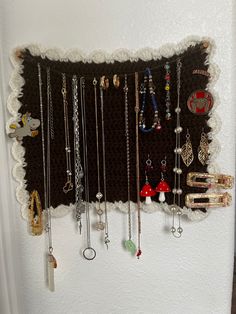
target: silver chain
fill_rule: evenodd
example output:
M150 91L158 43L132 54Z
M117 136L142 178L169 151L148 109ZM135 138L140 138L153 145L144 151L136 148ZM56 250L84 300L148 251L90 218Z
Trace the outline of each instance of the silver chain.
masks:
M101 208L101 200L103 196L102 192L101 194L100 174L100 163L99 144L99 138L98 119L97 92L97 79L94 77L93 83L94 87L94 100L95 114L96 134L96 140L97 160L97 183L98 191L96 195L96 197L98 201L98 206L96 206L96 211L99 218L99 220L95 225L96 230L100 231L104 230L105 226L105 224L102 220L102 216L104 212Z
M49 113L50 109L49 102L50 97L48 93L48 87L47 90L47 156L45 152L45 142L44 119L43 102L42 91L42 86L41 67L39 62L38 65L38 81L39 93L40 109L41 131L42 151L43 171L44 193L44 208L47 213L46 231L48 234L48 250L51 255L53 251L52 240L51 223L50 194L51 194L50 187L50 117ZM47 68L47 88L50 83L50 70L51 69ZM48 161L46 163L46 156Z
M128 225L129 231L128 229L129 236L129 240L131 240L131 236L132 232L131 227L131 220L130 193L130 164L129 137L129 120L128 113L129 115L128 106L128 91L127 74L125 74L125 84L124 88L125 100L125 127L126 147L126 155L127 179L127 188L128 208Z
M65 143L66 168L66 175L67 179L65 184L63 188L63 193L67 193L73 189L72 177L71 160L71 150L70 145L69 126L68 109L67 94L67 90L66 77L65 73L62 73L62 87L61 91L63 98L63 103L64 123Z
M104 105L103 88L101 84L100 86L100 93L101 107L101 111L102 129L102 146L103 164L103 172L104 190L104 204L105 222L105 235L104 242L108 250L108 245L110 242L109 237L108 222L107 207L107 203L106 184L106 164L105 145L105 133L104 114Z
M180 114L181 110L180 105L180 100L181 78L181 73L182 63L180 59L178 59L177 62L177 105L175 110L176 114L176 126L175 130L176 136L176 144L174 152L175 154L174 178L173 199L173 205L171 205L172 215L172 225L171 230L172 234L176 237L181 237L183 230L181 226L181 215L182 213L180 209L181 193L182 195L181 184L181 168L180 170L181 162L181 136L182 128L180 124ZM175 213L177 213L178 217L178 223L179 225L177 229L175 227ZM176 197L177 194L177 199Z
M76 75L73 75L72 79L72 83L73 105L73 112L74 134L74 162L75 184L75 220L76 218L78 228L81 235L82 227L81 218L81 214L83 211L84 213L82 204L83 206L82 194L84 189L82 183L82 179L84 175L83 170L81 163L80 150L80 144L79 121L78 98L78 80Z

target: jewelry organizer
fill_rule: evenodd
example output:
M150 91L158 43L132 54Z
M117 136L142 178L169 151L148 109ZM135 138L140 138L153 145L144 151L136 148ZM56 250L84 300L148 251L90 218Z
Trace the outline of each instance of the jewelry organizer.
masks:
M51 58L34 50L34 47L25 49L20 52L19 60L22 71L20 75L24 82L19 96L20 106L18 113L18 117L29 111L34 118L40 118L39 94L38 89L38 73L37 64L40 63L42 69L43 99L47 100L46 79L46 68L50 66L53 106L53 116L55 137L51 145L51 176L52 180L51 203L55 210L60 204L67 205L74 203L74 192L62 193L62 189L65 183L65 175L66 163L64 151L65 147L63 113L63 100L61 92L62 85L61 74L65 73L67 77L69 127L71 145L72 173L74 172L73 165L73 125L72 118L73 110L71 104L72 100L71 81L73 74L85 77L86 117L88 128L88 152L90 201L96 201L97 186L94 182L94 177L97 173L95 121L93 83L94 76L98 81L103 74L110 79L110 86L104 93L104 110L107 175L107 202L127 202L126 155L124 110L124 73L128 74L129 131L130 129L130 167L131 201L136 202L135 171L135 96L134 73L139 71L139 85L143 80L143 75L145 68L149 67L152 71L162 128L159 132L154 132L147 134L139 132L140 166L140 188L145 181L144 169L146 160L149 155L156 170L150 178L151 183L155 186L160 179L159 166L162 159L166 157L168 169L167 173L168 181L172 186L174 175L172 170L174 166L175 128L176 124L174 111L176 104L176 58L181 58L182 64L180 100L181 104L181 125L183 129L181 143L185 142L186 129L190 130L194 155L197 155L197 148L199 144L202 128L207 133L211 131L208 122L209 116L200 116L192 114L188 109L186 104L189 96L193 91L201 89L206 90L209 82L209 77L201 75L194 75L193 71L197 69L207 71L209 66L208 62L210 49L210 43L205 41L191 41L178 53L174 53L169 57L161 57L155 56L155 52L149 51L150 61L143 60L133 56L130 61L128 56L123 56L124 61L99 62L85 61L72 62L66 56L61 60L57 57ZM37 190L44 204L42 161L41 136L35 137L24 137L22 141L22 147L24 151L25 188L28 193ZM185 194L199 191L199 189L186 186L186 176L189 171L207 172L207 165L203 166L196 158L189 167L182 167L183 173L181 180L183 193L181 197L181 206L184 206ZM170 64L171 72L171 108L172 118L169 122L165 120L165 71L164 66L167 60ZM115 88L112 83L113 74L118 74L120 78L120 88ZM167 203L171 203L172 196L170 192L166 197ZM46 109L43 116L46 122ZM150 112L150 102L147 106ZM152 199L157 201L157 196ZM81 144L81 156L83 155ZM146 55L144 59L149 59ZM101 119L100 112L98 118ZM102 174L102 164L100 170Z
M161 209L173 216L173 223L170 231L177 238L182 236L181 218L184 214L191 220L199 220L207 217L211 208L228 206L231 199L230 193L218 191L232 188L234 178L220 173L214 162L219 146L215 136L219 129L219 120L215 112L217 98L212 86L217 77L217 67L211 63L211 55L215 44L209 39L187 39L176 45L167 45L159 50L145 49L134 54L125 50L120 50L109 56L99 51L86 57L78 51L72 51L65 53L55 50L40 50L38 46L26 46L15 50L12 59L15 69L10 83L12 91L7 105L12 116L7 124L7 133L14 139L12 151L17 162L12 172L19 183L17 190L17 199L21 204L23 217L29 221L30 233L38 236L46 229L48 236L48 285L50 290L54 291L54 277L53 272L57 265L53 252L51 221L51 216L62 216L72 211L80 233L83 225L80 221L86 221L87 245L83 251L84 259L91 260L97 256L92 246L90 236L90 212L95 211L99 217L94 229L104 232L104 242L107 248L110 241L108 230L108 213L110 209L119 209L128 214L127 228L129 232L128 240L124 243L127 250L139 258L142 252L140 243L141 227L141 211L151 213ZM132 239L131 228L131 210L137 211L137 221L138 231L137 248Z

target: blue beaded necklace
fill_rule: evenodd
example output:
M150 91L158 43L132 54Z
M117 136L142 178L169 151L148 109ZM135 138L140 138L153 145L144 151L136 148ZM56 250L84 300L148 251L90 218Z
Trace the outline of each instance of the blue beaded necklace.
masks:
M139 128L142 132L147 133L152 132L155 128L158 132L161 128L160 120L158 116L158 106L157 101L155 96L154 85L152 80L152 76L150 68L146 68L145 72L144 73L144 81L141 85L140 93L142 94L142 106L140 111L139 120ZM148 86L149 92L151 96L152 106L154 113L154 117L152 126L150 128L146 128L144 113L145 113L146 104L147 84Z

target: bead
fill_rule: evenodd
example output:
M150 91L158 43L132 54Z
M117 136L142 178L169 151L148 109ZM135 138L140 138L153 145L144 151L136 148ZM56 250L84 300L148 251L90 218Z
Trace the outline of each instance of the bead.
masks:
M175 227L171 227L171 233L175 233L176 232L176 228Z
M176 113L180 113L181 112L181 108L178 108L178 106L175 110Z
M166 80L168 80L169 82L170 78L170 74L166 74L165 79Z
M174 152L178 154L181 154L182 153L182 149L181 148L178 148L174 149Z
M177 189L176 193L179 195L183 194L182 193L182 189Z
M173 213L176 209L176 207L172 205L170 208L170 209Z
M158 133L161 129L162 128L160 124L157 124L156 128L155 128Z
M165 118L167 119L165 120L170 120L171 118L171 113L169 112L167 112Z
M170 90L170 86L168 85L166 85L165 88L166 91L169 91Z
M103 196L104 195L100 192L99 191L96 195L96 197L99 201Z
M178 226L177 231L180 235L183 231L184 230L180 227L179 228Z
M182 169L179 168L176 170L177 174L181 174L182 173Z
M173 194L176 194L177 193L177 189L175 187L172 191Z
M170 67L169 63L166 63L165 66L164 66L167 71L168 69L169 71Z
M182 215L182 213L179 209L177 212L177 215Z
M176 134L177 133L181 133L183 130L181 126L178 127L174 129L176 130L174 130Z
M175 167L174 169L173 167L173 172L177 172L177 169L179 169Z

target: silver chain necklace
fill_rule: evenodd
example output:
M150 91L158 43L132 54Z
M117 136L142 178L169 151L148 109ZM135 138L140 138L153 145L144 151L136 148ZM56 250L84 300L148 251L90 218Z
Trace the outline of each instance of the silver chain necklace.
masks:
M177 62L177 106L175 110L176 114L176 127L174 131L175 131L176 137L176 145L174 150L175 156L175 165L173 170L174 172L174 187L172 191L173 193L173 205L169 206L172 212L172 224L171 231L174 236L178 238L181 237L183 230L181 226L181 218L182 212L180 206L181 196L182 192L181 185L181 177L182 171L180 167L181 159L181 151L182 153L180 138L181 140L181 136L182 128L180 125L180 114L181 110L180 105L180 100L181 78L181 73L182 63L180 59L178 59ZM176 231L175 222L175 214L179 215L178 216L178 227Z
M73 112L74 134L74 161L75 183L75 218L77 222L77 226L80 233L81 235L82 228L81 215L84 211L83 205L82 194L84 190L82 183L82 179L84 175L83 170L81 163L80 152L80 144L79 121L78 98L78 80L76 75L73 75L72 79L72 83L73 105Z
M104 242L108 250L108 245L110 242L109 237L108 222L107 207L107 203L106 184L106 164L105 145L105 136L104 113L104 107L103 90L103 86L101 80L100 83L100 92L101 110L102 129L102 146L103 172L104 190L104 205L105 223L105 235Z
M46 213L46 231L48 235L48 243L47 266L47 278L48 286L49 290L53 291L55 290L54 279L54 270L57 266L56 260L52 253L53 253L52 237L51 216L51 188L50 157L50 136L55 135L52 132L52 113L52 104L51 93L50 72L50 68L47 68L47 157L45 151L45 143L44 120L43 102L42 91L42 86L41 67L39 62L38 65L38 82L39 92L40 110L41 130L42 152L43 169L44 195L44 205Z
M85 92L85 81L84 77L80 77L80 89L81 105L81 109L82 131L83 145L84 177L85 199L86 224L87 240L87 246L83 251L83 255L85 259L89 260L93 260L96 256L96 252L91 246L90 227L90 215L89 210L90 212L89 199L89 184L88 167L88 163L87 142L87 134L86 117L86 113Z
M125 241L125 248L133 254L137 253L136 252L136 247L133 241L132 240L132 234L131 217L131 213L130 186L130 153L129 132L129 114L128 93L128 89L127 74L125 74L125 84L124 88L125 102L125 127L126 147L126 157L127 177L127 193L128 213L128 240Z
M69 135L69 126L68 111L67 92L66 76L65 73L62 73L62 87L61 91L63 98L63 103L64 123L65 143L66 168L66 175L67 179L63 188L63 193L67 193L73 189L72 177L71 160L70 138Z
M97 81L95 77L94 78L93 82L94 88L94 100L95 114L96 134L96 140L97 160L97 181L98 193L97 191L96 197L98 201L98 207L96 203L96 211L99 218L99 220L95 225L96 230L101 231L105 229L105 224L102 220L102 216L104 212L101 208L101 200L103 196L102 192L101 194L100 174L100 164L99 145L99 136L98 121L97 94Z

